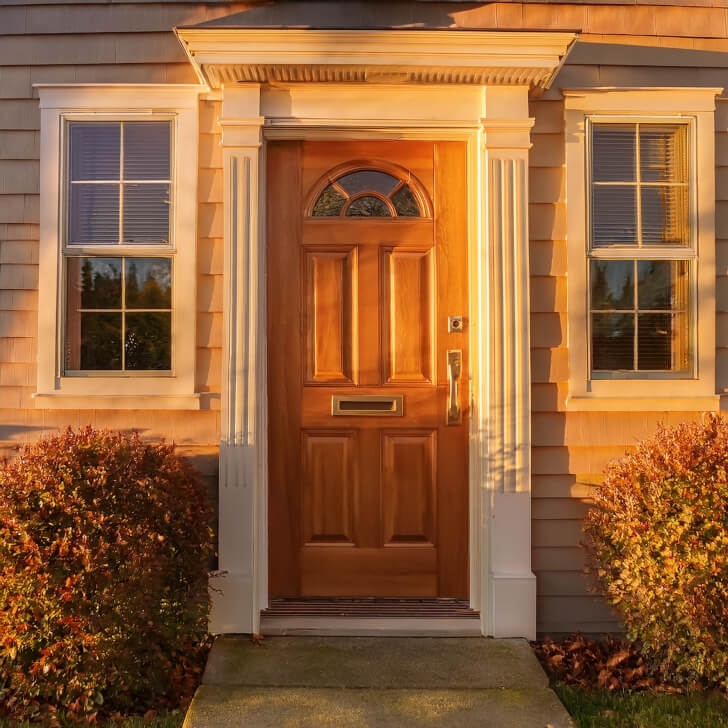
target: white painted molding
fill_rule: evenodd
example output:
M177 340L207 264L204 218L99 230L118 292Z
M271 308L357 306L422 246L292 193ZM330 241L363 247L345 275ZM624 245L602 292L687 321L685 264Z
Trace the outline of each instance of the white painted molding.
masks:
M225 221L224 236L224 326L219 487L219 573L211 579L212 610L209 630L214 633L255 633L259 631L260 609L267 605L267 516L265 504L267 489L266 417L267 407L265 376L266 366L264 341L265 277L261 222L264 218L261 182L261 132L263 121L256 108L250 113L252 107L259 107L259 87L253 85L227 92L223 102L223 118L219 121L223 131L224 198Z
M213 88L236 82L336 82L489 84L526 85L547 89L575 40L575 34L565 32L442 30L352 30L224 28L177 28L176 33L199 77Z

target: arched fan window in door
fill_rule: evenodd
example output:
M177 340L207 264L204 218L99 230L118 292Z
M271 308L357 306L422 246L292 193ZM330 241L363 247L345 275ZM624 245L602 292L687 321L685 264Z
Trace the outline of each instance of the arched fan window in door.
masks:
M310 215L314 217L342 217L359 218L363 217L392 218L400 217L413 218L429 216L425 193L421 190L420 186L407 171L388 167L386 172L382 168L371 166L358 168L351 164L339 169L339 174L331 173L318 186L320 190L311 207Z

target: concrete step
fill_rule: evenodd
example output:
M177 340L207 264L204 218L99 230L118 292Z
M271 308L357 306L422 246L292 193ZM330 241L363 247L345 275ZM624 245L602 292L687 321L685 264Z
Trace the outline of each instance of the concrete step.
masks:
M256 644L246 637L223 637L214 643L203 678L203 685L226 685L231 686L402 689L536 689L548 687L547 678L526 641L517 639L406 637L375 638L371 637L273 637Z
M293 688L253 688L237 686L207 685L199 689L188 712L183 728L311 728L425 728L439 726L450 728L573 728L574 724L554 693L547 689L513 690L440 690Z

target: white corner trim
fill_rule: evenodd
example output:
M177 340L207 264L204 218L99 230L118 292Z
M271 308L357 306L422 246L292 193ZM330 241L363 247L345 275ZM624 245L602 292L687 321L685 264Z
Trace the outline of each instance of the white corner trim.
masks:
M359 30L218 28L177 28L176 33L199 77L215 89L234 82L374 82L532 85L543 88L548 87L574 42L576 34L564 32L440 30Z

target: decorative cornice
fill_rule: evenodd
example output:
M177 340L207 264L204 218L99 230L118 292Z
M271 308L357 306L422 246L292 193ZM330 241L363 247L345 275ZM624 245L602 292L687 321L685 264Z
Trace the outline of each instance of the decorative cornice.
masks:
M213 89L229 83L307 82L526 85L547 89L573 44L576 34L562 32L488 31L317 30L313 29L181 28L176 33L199 77Z

